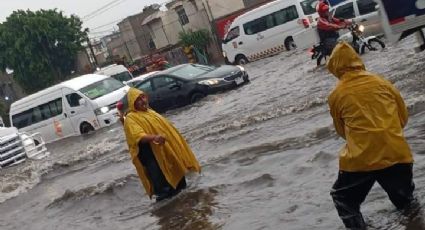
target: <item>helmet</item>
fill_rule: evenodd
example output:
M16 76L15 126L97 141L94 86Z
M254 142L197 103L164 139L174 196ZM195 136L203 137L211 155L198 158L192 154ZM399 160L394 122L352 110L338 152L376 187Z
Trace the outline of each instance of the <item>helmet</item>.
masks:
M316 9L317 13L318 11L319 16L323 17L327 15L325 14L329 12L329 6L326 1L321 1L317 4Z

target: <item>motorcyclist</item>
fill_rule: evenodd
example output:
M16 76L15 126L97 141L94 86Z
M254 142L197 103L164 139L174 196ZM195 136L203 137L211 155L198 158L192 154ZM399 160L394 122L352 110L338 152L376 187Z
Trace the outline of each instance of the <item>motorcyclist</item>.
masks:
M339 35L338 31L345 28L352 23L351 20L338 19L329 14L329 6L327 2L322 0L317 4L316 9L319 15L317 26L318 31L320 39L320 41L323 46L322 54L326 56L330 55L337 42Z

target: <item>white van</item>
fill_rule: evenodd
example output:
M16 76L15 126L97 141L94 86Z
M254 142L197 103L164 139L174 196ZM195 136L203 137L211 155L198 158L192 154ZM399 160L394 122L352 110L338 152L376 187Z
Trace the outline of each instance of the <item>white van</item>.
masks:
M295 48L295 44L292 36L296 33L312 26L316 24L316 20L318 16L315 8L318 0L278 0L264 5L239 16L232 23L229 31L226 35L222 45L223 54L229 63L242 64L276 54L285 50L289 50Z
M108 76L90 74L78 77L43 90L12 103L9 114L11 125L19 129L19 132L40 133L46 143L49 143L70 136L82 134L108 126L118 121L118 113L116 109L116 102L126 94L129 88L121 82Z
M133 76L125 66L121 65L113 64L100 69L95 72L94 74L103 75L109 76L114 78L124 83L134 78L133 77Z

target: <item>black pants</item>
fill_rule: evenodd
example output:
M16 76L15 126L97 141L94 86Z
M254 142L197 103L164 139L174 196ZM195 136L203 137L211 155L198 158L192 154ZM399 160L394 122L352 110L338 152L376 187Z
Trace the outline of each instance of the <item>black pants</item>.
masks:
M322 41L322 47L323 45L322 54L325 56L330 56L337 43L337 38L333 37L329 37L331 38L327 38L323 40Z
M358 229L364 229L366 226L360 210L360 206L376 181L378 182L388 195L392 203L399 209L403 209L413 201L413 191L415 187L412 178L412 164L397 164L386 169L368 172L348 172L340 171L337 180L333 186L331 193L334 203L340 217L347 228Z
M149 144L139 144L139 152L138 157L142 164L147 170L148 177L153 185L154 194L157 196L157 201L171 197L179 193L182 189L186 188L186 181L184 176L175 189L170 185L166 179L155 158L151 148Z

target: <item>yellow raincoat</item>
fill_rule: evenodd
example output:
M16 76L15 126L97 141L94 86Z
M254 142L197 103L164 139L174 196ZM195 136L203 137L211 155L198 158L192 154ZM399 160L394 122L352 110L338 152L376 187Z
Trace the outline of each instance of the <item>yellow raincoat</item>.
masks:
M336 87L329 97L328 101L335 128L338 134L346 140L346 144L340 152L340 159L339 166L342 171L354 172L369 171L383 169L398 163L413 163L412 155L403 133L403 129L407 122L408 118L408 112L399 92L390 82L375 74L366 71L363 62L351 46L346 43L340 43L335 48L327 64L329 71L337 77L339 81Z
M165 137L166 141L164 145L150 144L152 150L160 168L169 184L175 188L188 171L200 172L200 166L186 141L172 124L162 116L150 109L147 111L135 111L134 103L139 95L144 93L132 87L127 94L129 110L126 116L124 123L124 129L132 160L143 185L150 198L153 194L153 187L151 182L147 175L146 170L138 158L139 151L138 142L146 135L161 135Z

